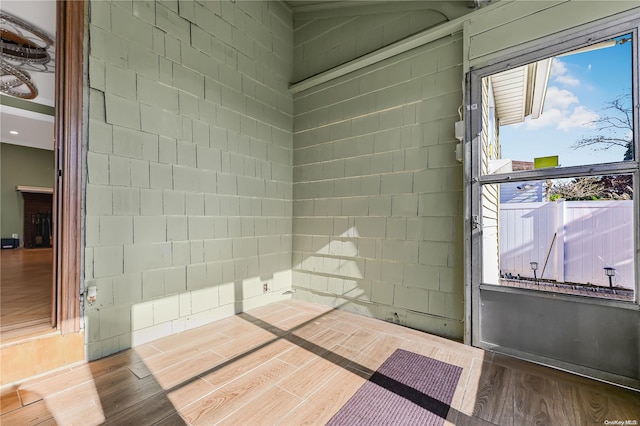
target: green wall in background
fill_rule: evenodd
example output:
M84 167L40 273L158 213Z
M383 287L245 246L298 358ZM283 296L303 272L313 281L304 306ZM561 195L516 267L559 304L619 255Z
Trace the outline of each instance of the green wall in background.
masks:
M22 243L23 235L23 203L22 194L15 189L17 185L44 187L54 187L54 155L53 151L0 143L0 157L1 169L0 178L1 200L1 224L0 233L3 238L10 238L13 233L18 233Z

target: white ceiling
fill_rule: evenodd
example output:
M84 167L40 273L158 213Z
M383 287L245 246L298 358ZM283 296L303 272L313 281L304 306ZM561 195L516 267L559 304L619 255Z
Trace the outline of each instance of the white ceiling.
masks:
M54 134L53 117L48 115L33 112L3 105L0 105L0 135L2 143L8 143L52 150ZM55 0L41 0L37 1L25 0L1 0L0 5L0 10L22 19L41 29L55 39L55 27L56 5ZM53 107L54 103L55 78L53 73L41 73L29 71L33 81L38 90L38 96L30 102ZM55 52L52 47L49 52L53 59ZM10 131L18 131L17 135L11 134Z

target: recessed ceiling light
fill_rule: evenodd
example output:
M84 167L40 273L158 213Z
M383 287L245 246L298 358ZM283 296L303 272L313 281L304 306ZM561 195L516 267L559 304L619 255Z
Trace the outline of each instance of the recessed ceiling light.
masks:
M12 130L8 133L15 135L18 135L19 134L18 131Z

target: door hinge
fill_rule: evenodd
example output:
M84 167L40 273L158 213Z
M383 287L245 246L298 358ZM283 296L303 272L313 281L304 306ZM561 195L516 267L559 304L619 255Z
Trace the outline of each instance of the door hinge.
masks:
M476 229L480 226L479 217L478 215L472 215L471 219L471 223L472 229Z

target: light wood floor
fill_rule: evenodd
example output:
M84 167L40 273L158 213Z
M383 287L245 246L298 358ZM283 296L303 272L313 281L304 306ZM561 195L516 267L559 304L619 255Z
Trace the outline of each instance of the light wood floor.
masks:
M545 425L603 425L605 420L640 420L640 394L576 376L491 353L396 325L299 301L288 301L273 304L101 359L30 381L3 391L0 422L4 425L49 424L124 424L137 425L160 424L297 425L326 423L395 349L402 348L460 366L463 370L448 417L448 424L469 425Z
M53 256L52 249L6 249L1 251L0 306L0 340L3 344L18 338L49 331L51 330L51 321Z

